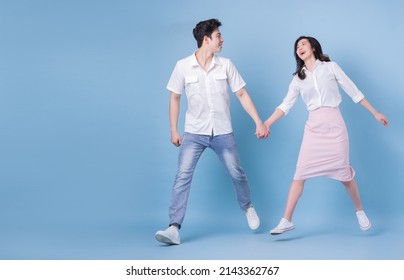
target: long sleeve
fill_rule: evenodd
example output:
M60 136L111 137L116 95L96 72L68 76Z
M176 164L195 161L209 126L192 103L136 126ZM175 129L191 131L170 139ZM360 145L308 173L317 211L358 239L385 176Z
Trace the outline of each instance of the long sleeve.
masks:
M284 112L285 114L286 115L294 105L296 102L300 94L300 90L296 80L297 77L295 76L289 85L289 86L287 94L283 100L283 102L276 108L278 108Z
M345 92L352 98L353 102L357 103L361 101L365 96L363 94L357 87L353 82L345 73L337 63L333 62L330 64L332 65L332 69L335 75L336 79L338 83Z

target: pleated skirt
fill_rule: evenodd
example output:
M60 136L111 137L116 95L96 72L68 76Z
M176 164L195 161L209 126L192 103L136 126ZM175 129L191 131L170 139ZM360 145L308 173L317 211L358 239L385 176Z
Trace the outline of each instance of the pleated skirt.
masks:
M316 177L327 177L341 181L349 181L354 178L355 172L351 166L349 160L349 138L345 123L341 114L339 108L323 107L309 112L308 120L305 125L304 134L299 154L294 177L295 180L304 180Z

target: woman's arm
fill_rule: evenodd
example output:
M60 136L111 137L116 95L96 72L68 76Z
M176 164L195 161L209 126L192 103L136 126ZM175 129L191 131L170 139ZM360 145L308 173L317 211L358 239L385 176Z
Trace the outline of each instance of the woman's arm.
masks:
M272 125L284 116L285 116L285 112L278 108L276 108L272 115L264 122L265 126L269 129Z
M388 120L385 115L382 114L377 111L366 99L367 98L363 98L359 103L371 113L376 119L379 122L384 126L388 126Z

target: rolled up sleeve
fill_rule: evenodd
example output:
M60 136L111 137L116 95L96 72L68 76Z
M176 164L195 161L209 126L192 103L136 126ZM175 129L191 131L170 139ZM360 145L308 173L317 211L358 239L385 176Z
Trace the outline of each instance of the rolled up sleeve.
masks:
M289 113L290 109L293 107L296 102L296 101L300 94L300 90L299 87L296 82L296 76L289 85L288 92L283 101L277 108L278 108L284 112L286 114L285 115Z

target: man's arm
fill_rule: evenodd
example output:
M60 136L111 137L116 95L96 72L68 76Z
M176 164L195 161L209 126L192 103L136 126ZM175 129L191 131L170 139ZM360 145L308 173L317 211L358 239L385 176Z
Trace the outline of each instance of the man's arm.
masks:
M182 141L180 133L178 131L178 123L180 108L180 101L181 95L177 94L173 92L170 92L169 113L170 126L171 138L171 142L177 147L181 145Z
M250 116L254 121L256 126L256 132L257 138L267 138L269 134L269 130L267 128L263 123L258 114L255 106L252 100L246 90L244 86L243 88L236 92L236 94L241 104L245 110Z

